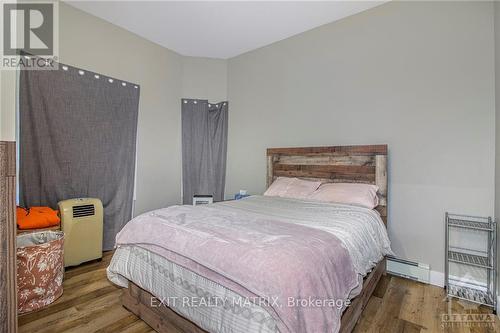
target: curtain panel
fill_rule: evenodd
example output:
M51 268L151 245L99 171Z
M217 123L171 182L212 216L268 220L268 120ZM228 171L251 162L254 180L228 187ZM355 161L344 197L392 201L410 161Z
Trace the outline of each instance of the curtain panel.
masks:
M182 124L183 198L183 204L191 204L193 195L213 195L214 201L220 201L224 199L227 146L228 112L228 102L210 103L206 100L188 99L181 100Z
M22 70L20 74L20 180L20 200L22 206L49 206L56 209L59 200L82 197L95 197L102 201L104 208L104 229L103 250L109 250L114 247L116 234L131 218L133 198L138 108L140 91L139 86L91 72L60 64L58 70Z

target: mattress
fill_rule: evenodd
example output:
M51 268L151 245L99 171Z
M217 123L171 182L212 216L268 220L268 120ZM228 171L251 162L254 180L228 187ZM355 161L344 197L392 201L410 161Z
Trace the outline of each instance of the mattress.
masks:
M347 249L351 257L356 273L364 276L386 255L393 254L385 225L377 211L350 205L285 198L262 196L252 196L244 199L218 203L217 204L235 212L246 212L256 216L261 216L322 230L333 234L339 238Z
M224 287L170 261L152 252L137 246L124 246L117 249L107 270L108 277L113 283L126 288L129 280L158 298L151 300L151 306L167 306L179 314L195 323L208 332L228 332L241 333L256 332L269 333L278 331L276 323L272 316L262 307L251 302L247 302L245 298Z
M119 285L126 287L129 280L158 297L151 302L152 306L167 306L209 332L278 332L278 325L266 308L248 300L229 289L173 262L139 245L129 246L120 245L117 249L108 269L108 276L110 280ZM377 212L350 206L271 197L253 196L242 200L225 202L216 204L219 209L242 215L262 216L322 230L336 235L348 251L358 277L357 288L351 289L350 298L360 293L362 279L383 256L391 253L390 245L385 228ZM203 299L213 300L209 304L199 301Z

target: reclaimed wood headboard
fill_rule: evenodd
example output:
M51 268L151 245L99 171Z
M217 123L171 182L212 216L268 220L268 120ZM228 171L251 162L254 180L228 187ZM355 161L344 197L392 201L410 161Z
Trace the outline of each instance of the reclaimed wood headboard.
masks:
M385 224L387 224L387 199L388 187L387 164L387 145L360 145L354 146L309 147L289 148L267 148L267 188L278 176L295 177L306 179L320 179L326 182L343 182L376 184L379 188L379 204L377 208Z

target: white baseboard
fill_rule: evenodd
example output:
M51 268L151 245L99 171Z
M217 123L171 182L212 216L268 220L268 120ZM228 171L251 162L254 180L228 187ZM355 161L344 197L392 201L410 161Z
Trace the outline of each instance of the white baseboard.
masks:
M429 283L432 285L437 286L443 288L444 286L444 282L445 278L444 277L444 273L436 271L431 270L430 273L430 279Z

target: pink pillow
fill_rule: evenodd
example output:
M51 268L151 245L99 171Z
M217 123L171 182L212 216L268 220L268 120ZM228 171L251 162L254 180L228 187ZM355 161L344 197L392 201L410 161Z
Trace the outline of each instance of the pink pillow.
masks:
M378 206L379 200L377 194L378 186L369 184L351 183L324 183L308 198L310 199L320 201L346 204L360 206L372 209Z
M264 193L264 196L276 196L280 197L284 195L285 194L288 187L292 182L294 178L282 177L278 177L269 187Z
M321 184L321 181L311 181L294 178L282 177L278 177L271 185L264 194L266 196L274 196L290 198L302 199L306 199L310 197L318 188Z

